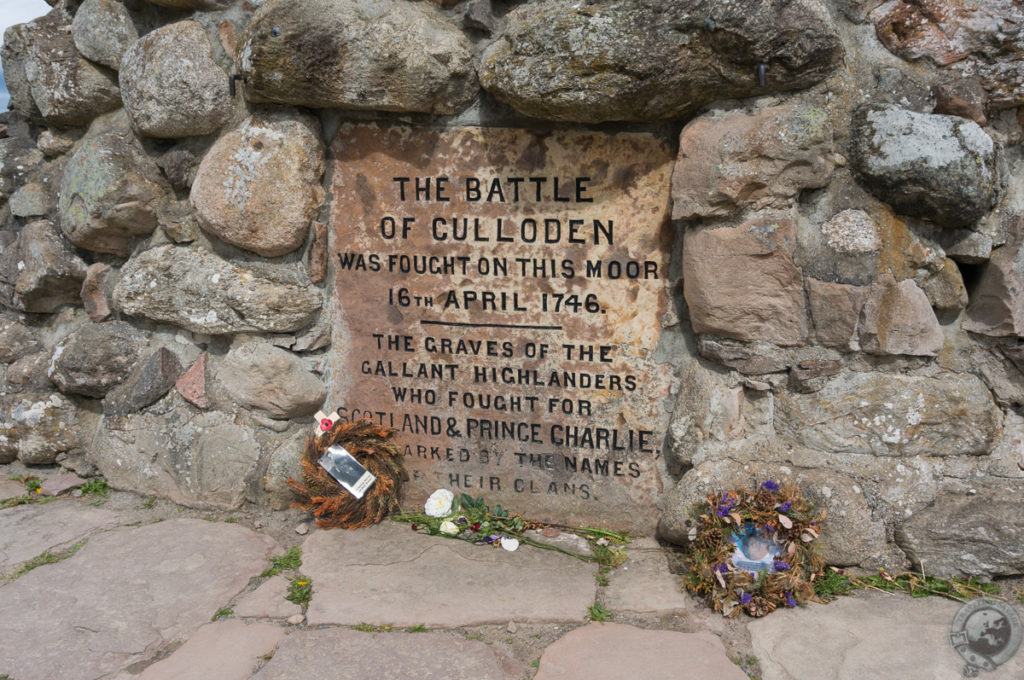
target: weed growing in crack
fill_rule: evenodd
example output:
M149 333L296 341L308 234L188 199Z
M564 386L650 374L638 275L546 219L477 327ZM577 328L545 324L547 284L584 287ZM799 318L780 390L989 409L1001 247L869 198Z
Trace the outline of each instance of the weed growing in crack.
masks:
M216 621L222 618L227 618L233 614L233 606L226 606L219 608L210 621Z
M110 488L106 480L102 478L93 478L81 486L82 496L96 496L104 498L108 497L110 492Z
M302 551L300 547L293 547L282 555L270 556L271 566L259 576L264 577L274 576L284 570L291 569L296 569L302 565Z
M87 542L83 540L62 551L54 553L47 551L39 555L25 563L7 579L8 584L36 568L44 565L56 563L72 556Z
M312 580L306 577L292 579L290 583L288 595L287 594L286 599L296 604L302 605L306 605L310 602L312 593Z

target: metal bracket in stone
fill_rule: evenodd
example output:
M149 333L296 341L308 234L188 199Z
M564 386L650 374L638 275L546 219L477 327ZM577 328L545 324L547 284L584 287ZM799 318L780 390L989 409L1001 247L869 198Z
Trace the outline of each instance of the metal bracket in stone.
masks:
M756 66L756 71L758 83L758 87L763 88L766 86L766 74L768 70L769 66L767 63L761 63Z
M236 87L235 83L239 80L245 83L246 79L246 76L242 74L233 74L229 76L229 93L232 98L236 95Z

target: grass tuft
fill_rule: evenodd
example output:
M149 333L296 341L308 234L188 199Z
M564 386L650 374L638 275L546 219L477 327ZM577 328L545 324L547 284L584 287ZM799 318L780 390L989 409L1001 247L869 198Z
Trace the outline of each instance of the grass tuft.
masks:
M226 606L219 608L210 621L216 621L222 618L227 618L233 614L233 606Z
M613 613L599 603L596 603L588 608L588 617L591 621L604 622L610 621L613 617Z
M270 559L272 566L263 572L260 576L265 577L273 576L279 573L283 570L292 569L296 569L302 565L302 551L300 547L293 547L282 555L271 556Z
M961 602L965 602L979 596L1000 594L1000 587L993 583L985 583L975 578L966 578L944 579L926 574L908 572L891 576L882 569L876 574L864 577L854 577L835 567L830 567L823 576L814 581L815 594L820 600L831 601L856 589L869 589L891 592L903 591L914 597L938 596Z
M7 579L8 583L17 579L38 567L59 562L74 555L87 541L83 540L62 551L55 553L47 551L26 562Z
M110 488L106 480L102 478L95 478L87 481L81 488L83 496L98 496L104 498L108 497L110 492Z

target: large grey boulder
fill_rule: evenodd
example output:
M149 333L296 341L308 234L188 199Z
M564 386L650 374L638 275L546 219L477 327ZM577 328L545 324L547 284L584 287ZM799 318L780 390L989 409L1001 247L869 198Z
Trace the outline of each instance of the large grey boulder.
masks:
M147 340L145 335L123 321L109 321L103 323L82 325L67 336L54 348L48 375L53 382L62 392L97 398L103 397L110 389L124 380L132 371Z
M61 236L52 222L41 220L27 225L22 229L14 243L4 248L0 256L0 302L14 309L35 313L53 313L60 305L80 303L80 292L87 268L85 262L74 253Z
M1024 572L1024 490L1018 480L1017 484L1009 484L1005 487L980 487L972 494L946 492L939 495L933 504L916 512L896 530L896 541L918 568L923 567L927 573L945 577L990 577L1000 575L1018 575Z
M904 214L925 218L945 227L967 226L974 223L994 207L998 188L994 142L976 123L956 116L917 113L892 106L862 107L853 119L852 161L862 183L876 196Z
M233 416L218 412L204 413L179 407L165 414L153 415L141 413L124 416L105 416L102 425L88 446L85 456L115 488L168 499L179 504L201 508L234 509L244 503L247 485L254 484L261 447L251 430L234 422Z
M119 78L125 108L134 127L140 134L153 137L173 138L209 134L225 124L230 116L233 104L229 92L228 76L213 58L212 47L201 24L195 21L183 21L161 27L147 34L127 50L122 61Z
M56 392L33 392L8 395L0 395L0 463L8 463L15 459L30 465L40 465L53 464L59 454L76 450L85 443L78 421L76 406L67 398Z
M848 373L835 378L819 391L809 394L782 392L776 396L775 427L780 434L812 449L834 453L872 454L879 456L946 456L988 453L1000 432L1002 418L991 394L980 379L970 375L944 374L937 378L871 373Z
M126 257L130 254L138 238L151 234L158 224L158 216L169 197L170 189L162 180L157 166L146 157L131 131L126 129L90 135L83 139L71 157L62 178L58 202L61 229L71 243L84 249Z
M307 115L283 113L253 115L237 129L222 136L204 157L193 182L190 198L201 227L224 241L267 257L283 255L301 246L325 194L319 182L324 169L324 149L317 120Z
M242 37L240 55L241 72L246 76L246 91L253 99L315 107L451 114L468 104L477 94L478 86L469 39L431 3L416 3L399 0L270 0L257 11Z
M545 0L521 6L508 13L506 33L483 52L479 77L484 88L519 111L538 118L593 123L618 120L645 121L683 117L711 101L803 89L823 80L840 62L844 51L830 15L820 0L721 2L706 0ZM764 87L759 87L759 65L764 65Z
M142 252L129 260L121 270L121 277L114 289L114 306L119 312L151 320L167 322L195 332L215 335L245 332L289 333L306 327L312 322L323 301L316 289L296 276L287 279L235 265L202 248L165 245Z
M124 3L119 0L85 0L76 12L72 25L72 34L75 45L85 58L118 71L123 54L138 38L138 32Z
M230 350L218 366L215 378L235 401L245 407L259 410L273 418L288 419L311 415L321 407L327 394L326 387L322 381L306 369L301 359L288 351L260 342L243 342Z
M14 25L5 32L3 55L5 78L8 70L12 73L11 94L15 110L31 118L40 118L48 124L59 126L83 125L98 115L121 106L116 78L112 71L96 65L83 58L75 46L67 16L58 8L48 14L25 24Z

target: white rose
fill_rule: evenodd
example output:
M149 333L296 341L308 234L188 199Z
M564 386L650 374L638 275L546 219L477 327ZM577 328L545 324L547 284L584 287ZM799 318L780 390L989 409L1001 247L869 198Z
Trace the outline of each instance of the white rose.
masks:
M439 530L440 532L447 535L453 536L457 535L460 531L457 525L451 521L446 520L441 523Z
M437 489L427 500L425 506L425 514L432 517L442 517L446 516L450 513L454 499L454 494L446 489Z
M511 537L502 537L500 540L501 547L507 551L515 551L519 547L519 543L518 539Z

